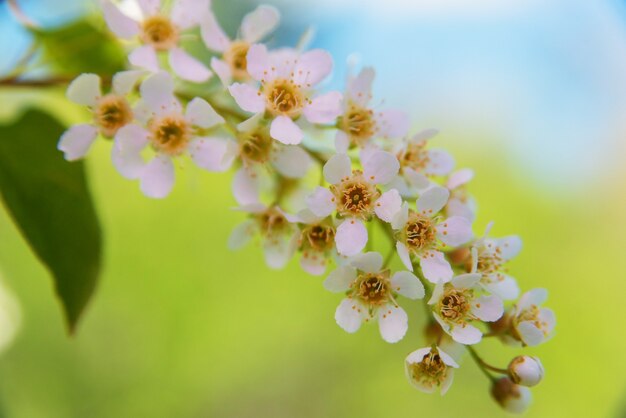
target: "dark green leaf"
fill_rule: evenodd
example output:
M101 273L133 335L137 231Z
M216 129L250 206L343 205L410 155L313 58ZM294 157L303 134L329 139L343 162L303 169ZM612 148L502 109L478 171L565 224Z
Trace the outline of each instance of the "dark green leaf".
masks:
M62 303L70 332L74 330L80 315L95 289L100 267L101 237L99 225L86 181L84 166L82 162L67 163L56 147L64 128L57 120L40 111L30 110L14 125L0 126L0 192L11 215L33 250L53 275L56 291Z

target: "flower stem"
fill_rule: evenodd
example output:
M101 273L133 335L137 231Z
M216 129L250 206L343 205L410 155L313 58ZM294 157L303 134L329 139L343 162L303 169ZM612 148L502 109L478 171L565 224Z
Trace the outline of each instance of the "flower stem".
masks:
M504 374L508 374L507 370L495 367L490 365L483 360L478 354L472 346L466 346L466 348L470 354L472 358L476 363L484 374L493 382L497 379L488 371Z

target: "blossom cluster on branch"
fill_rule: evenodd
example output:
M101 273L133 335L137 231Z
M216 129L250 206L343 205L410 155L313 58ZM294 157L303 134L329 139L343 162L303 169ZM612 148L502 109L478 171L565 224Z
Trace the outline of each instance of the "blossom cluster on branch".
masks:
M323 90L323 83L333 71L332 55L321 49L306 50L305 46L270 49L262 42L280 22L278 10L263 5L245 16L235 39L230 39L222 30L208 0L178 0L170 8L155 0L138 0L139 13L129 14L107 0L102 3L104 17L111 31L128 45L131 69L116 74L105 93L99 75L81 74L67 87L69 100L88 107L93 115L92 122L71 127L58 142L68 161L83 158L97 138L111 139L111 161L122 176L139 181L142 193L153 198L166 198L175 184L175 165L190 160L203 170L222 172L234 167L233 194L247 220L235 228L227 245L237 249L255 237L261 241L267 265L279 269L297 254L304 272L322 276L332 267L322 286L343 296L335 313L335 320L343 330L354 334L364 323L377 322L382 339L392 344L401 340L409 330L406 308L419 302L426 309L426 343L405 358L407 380L420 391L445 393L450 386L464 347L492 382L492 395L503 408L516 413L525 409L530 399L529 387L540 382L544 370L537 357L517 356L506 369L491 366L473 348L488 336L518 347L538 345L550 338L556 321L552 310L541 307L548 292L535 288L521 295L516 280L507 273L507 265L522 249L518 236L490 237L491 224L481 237L471 231L477 205L466 189L474 174L470 169L454 170L454 160L447 151L429 146L437 130L409 134L409 115L398 109L379 109L371 94L376 71L369 66L348 77L344 92ZM214 55L207 63L186 52L184 40L200 40ZM389 252L384 257L370 245L372 233L381 233L389 239Z

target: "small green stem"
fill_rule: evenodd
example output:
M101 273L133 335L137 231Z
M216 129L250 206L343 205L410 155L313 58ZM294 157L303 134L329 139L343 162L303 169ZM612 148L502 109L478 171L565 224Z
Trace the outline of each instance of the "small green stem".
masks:
M470 354L473 359L482 371L492 382L496 382L496 378L488 371L490 370L494 372L504 374L508 374L508 370L498 368L490 365L483 360L478 354L472 346L466 346L466 348Z

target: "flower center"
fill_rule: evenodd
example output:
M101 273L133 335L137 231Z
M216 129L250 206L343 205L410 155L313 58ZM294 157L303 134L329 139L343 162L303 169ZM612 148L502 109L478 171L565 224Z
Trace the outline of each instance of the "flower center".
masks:
M277 238L289 230L290 224L283 214L277 208L271 208L266 211L256 216L262 233L266 238L273 239Z
M402 167L407 167L419 172L424 170L430 160L429 155L425 148L427 143L423 141L416 143L408 143L406 149L398 153L398 159Z
M151 138L153 146L157 150L173 156L182 154L186 149L191 135L191 128L187 121L178 116L167 116L159 119L153 119L150 123Z
M100 128L101 133L106 137L111 138L116 134L119 129L132 121L133 117L133 113L130 106L124 97L113 95L106 95L100 99L95 110L95 122Z
M463 323L467 315L470 311L471 307L470 303L472 295L472 290L462 290L451 288L445 292L439 303L439 312L443 319L452 322Z
M293 81L284 79L277 79L265 89L267 102L267 108L273 115L298 116L306 100L307 100L299 87Z
M269 160L272 149L273 143L272 139L266 131L267 130L256 129L258 130L243 134L240 138L240 155L245 162L264 163Z
M349 109L341 119L340 124L341 129L349 135L355 144L361 144L366 140L370 138L375 134L376 128L376 123L373 117L373 111L369 109L361 107L351 103Z
M240 81L248 78L247 65L247 54L250 46L247 42L241 41L234 41L228 50L224 52L224 59L230 66L233 78Z
M389 281L388 272L383 272L381 273L370 273L359 275L353 285L353 294L365 304L372 306L380 306L386 304L391 298L391 287Z
M422 361L418 363L412 363L411 368L412 374L415 379L430 383L432 385L442 383L446 376L447 367L441 358L438 352L433 350L424 356Z
M417 252L430 248L435 240L436 234L434 226L431 219L418 213L412 212L406 225L404 231L406 245L410 251Z
M167 50L176 45L179 36L177 28L168 17L156 15L158 16L152 16L144 20L142 24L142 31L140 37L143 43L152 45L159 51Z
M335 196L338 210L343 216L356 216L364 218L371 214L375 201L379 198L380 192L371 184L365 181L362 174L359 170L355 170L350 178L345 179L338 185L331 185L331 190Z
M502 264L502 260L500 256L495 253L490 254L483 254L479 255L477 263L477 271L485 275L486 275L498 272Z
M334 242L335 231L332 226L323 224L309 225L301 231L301 247L304 249L309 249L318 252L325 252L333 248Z

